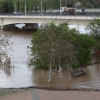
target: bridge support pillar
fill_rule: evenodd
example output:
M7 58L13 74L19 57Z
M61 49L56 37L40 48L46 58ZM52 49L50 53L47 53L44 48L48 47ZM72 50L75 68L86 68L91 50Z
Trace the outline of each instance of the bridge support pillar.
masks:
M0 25L0 29L3 29L3 25Z
M4 25L2 29L7 30L12 29L16 29L18 28L14 25L16 24L10 24L8 25Z
M23 26L23 29L36 29L37 31L38 27L39 27L37 23L25 23L25 26Z
M3 29L3 18L0 18L0 29Z

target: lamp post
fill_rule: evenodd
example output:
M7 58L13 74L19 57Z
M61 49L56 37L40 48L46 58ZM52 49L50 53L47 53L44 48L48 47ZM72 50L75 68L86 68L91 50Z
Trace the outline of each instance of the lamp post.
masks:
M47 11L47 0L46 0L45 7Z
M65 7L67 7L67 0L65 0Z
M92 0L92 16L93 14L93 8L94 0Z
M51 1L51 11L52 9L52 0Z
M26 0L25 1L25 17L26 15Z
M76 1L74 0L74 6L76 10Z
M41 16L42 14L42 0L41 1Z
M83 0L82 1L82 11L83 13L85 9L84 8L84 4Z
M19 0L17 1L18 3L17 7L18 5L17 10L18 12L19 10Z
M60 10L61 8L61 0L60 1Z
M15 13L16 11L16 2L15 4Z

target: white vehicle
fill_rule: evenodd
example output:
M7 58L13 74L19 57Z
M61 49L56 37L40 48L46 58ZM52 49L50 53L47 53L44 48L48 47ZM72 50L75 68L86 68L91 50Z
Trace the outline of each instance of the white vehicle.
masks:
M60 9L60 13L63 15L74 15L75 11L75 8L73 8L61 7Z

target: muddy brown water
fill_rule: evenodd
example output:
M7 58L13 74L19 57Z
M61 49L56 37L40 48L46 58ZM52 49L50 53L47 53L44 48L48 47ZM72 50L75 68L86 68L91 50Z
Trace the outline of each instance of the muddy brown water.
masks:
M13 55L11 57L12 67L10 68L0 68L0 88L19 88L23 87L38 86L42 87L46 86L51 87L53 86L58 87L62 87L79 88L85 88L100 89L100 64L90 65L85 68L85 69L87 73L88 74L84 75L78 77L72 78L69 70L63 70L62 72L58 72L58 70L53 70L52 75L51 83L48 83L48 76L49 71L47 70L41 69L37 69L33 67L28 67L28 65L27 63L30 56L28 55L30 52L27 48L27 46L29 46L31 42L31 39L33 35L33 30L12 30L8 31L1 31L1 34L5 34L6 33L12 38L9 40L13 42L12 48L14 49L11 51L9 51L9 55Z

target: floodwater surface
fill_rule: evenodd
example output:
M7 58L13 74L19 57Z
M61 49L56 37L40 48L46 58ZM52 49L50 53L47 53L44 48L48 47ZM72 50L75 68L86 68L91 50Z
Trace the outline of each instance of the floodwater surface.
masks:
M100 89L100 65L91 65L86 67L85 69L87 73L88 74L84 75L78 77L72 78L69 70L63 70L62 72L58 72L58 70L53 70L52 75L51 81L49 84L48 81L49 70L39 69L34 68L34 66L29 67L28 64L28 59L30 58L29 53L30 55L30 51L26 47L31 45L31 40L34 32L31 30L12 30L10 31L1 31L1 34L7 34L11 37L10 40L12 43L13 41L12 50L8 52L11 57L11 68L5 68L1 67L0 70L0 88L18 88L25 87L36 86L45 87L43 86L50 87L54 86L57 87L62 87L79 88L87 88Z

